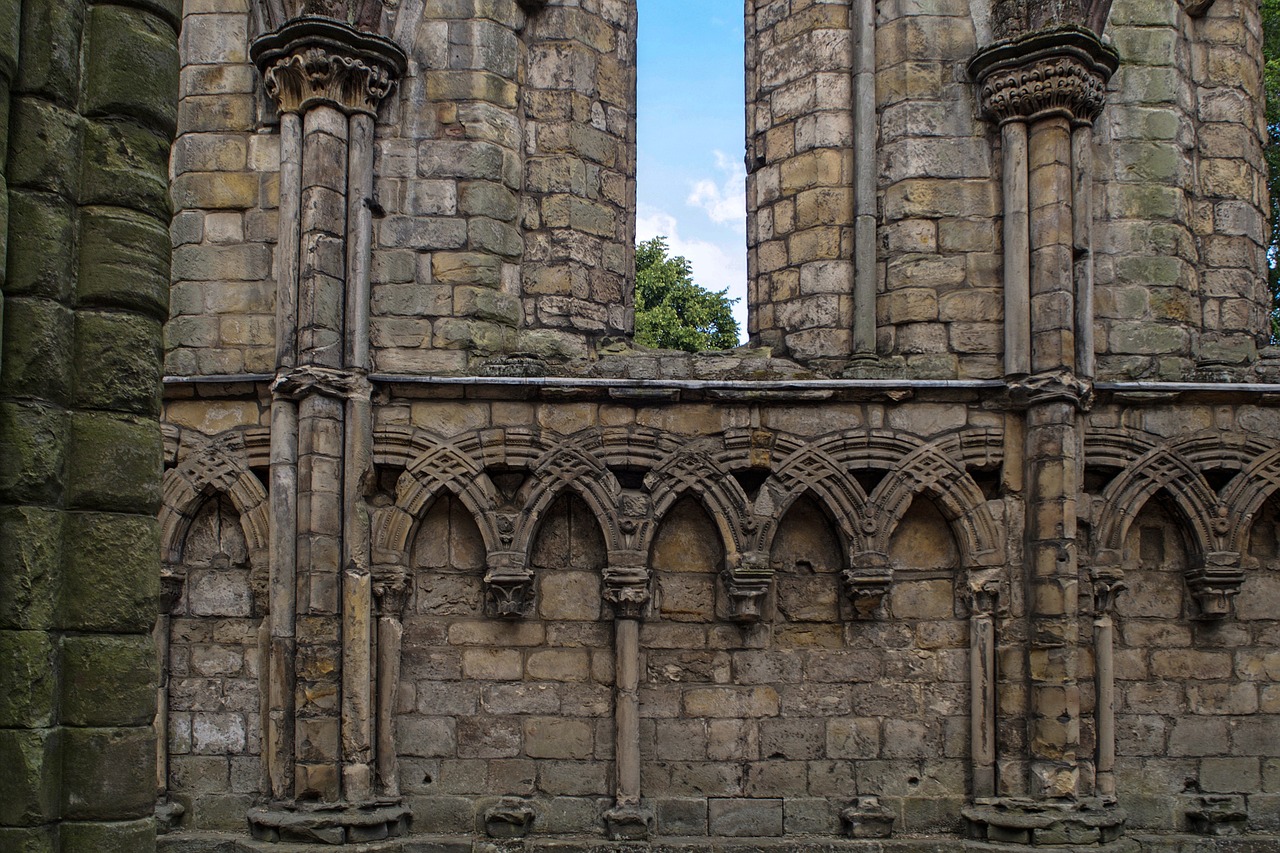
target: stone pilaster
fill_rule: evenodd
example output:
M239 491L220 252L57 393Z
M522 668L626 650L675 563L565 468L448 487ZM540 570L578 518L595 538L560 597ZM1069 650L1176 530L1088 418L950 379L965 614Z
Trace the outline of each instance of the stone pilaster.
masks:
M372 140L376 111L405 69L405 55L394 43L327 18L304 16L257 40L251 50L267 92L281 113L280 261L277 272L277 366L272 415L273 524L271 648L267 756L274 800L283 803L300 800L350 804L347 809L318 814L255 809L250 820L258 837L346 842L384 837L402 827L403 810L370 807L375 795L373 592L367 512L363 499L372 471L368 305L371 242Z
M1092 185L1085 174L1088 137L1081 135L1103 108L1107 81L1119 64L1115 53L1088 30L1076 26L1037 30L978 52L968 67L979 87L984 117L1001 126L1004 145L1006 369L1012 400L1025 407L1024 486L1026 501L1023 578L1028 601L1028 792L1033 803L1052 802L1060 811L1033 826L1006 821L979 808L968 813L972 824L983 838L1040 844L1106 842L1108 832L1076 826L1082 762L1081 739L1079 584L1076 519L1083 474L1079 413L1091 404L1091 352L1081 354L1076 337L1089 335L1093 317L1076 309L1092 304L1091 276L1080 271L1092 264L1087 200Z

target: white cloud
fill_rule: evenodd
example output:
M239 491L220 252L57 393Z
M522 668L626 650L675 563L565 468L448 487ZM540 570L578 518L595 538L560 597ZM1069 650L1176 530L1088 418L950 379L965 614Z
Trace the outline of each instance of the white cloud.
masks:
M703 210L714 223L729 226L740 233L745 233L746 183L746 173L744 165L730 158L717 149L714 153L717 168L723 179L719 184L713 179L705 178L694 183L691 193L686 200L686 204Z
M746 343L746 288L747 274L745 245L740 238L732 237L723 242L681 237L678 220L667 212L641 203L637 216L637 243L657 237L665 237L671 256L684 256L692 266L694 281L711 291L728 290L728 297L740 299L734 307L734 315L740 326L740 339Z

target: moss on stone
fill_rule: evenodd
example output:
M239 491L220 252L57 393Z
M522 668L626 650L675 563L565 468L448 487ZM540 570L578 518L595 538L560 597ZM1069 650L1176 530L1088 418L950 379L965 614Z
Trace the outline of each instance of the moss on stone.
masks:
M59 194L68 199L75 198L76 180L81 160L84 121L78 114L46 101L29 97L16 97L11 101L9 142L10 150L7 179L11 188L21 187Z
M0 694L0 727L29 728L50 725L54 720L55 680L53 662L53 650L49 634L44 631L16 630L0 630L0 670L5 688Z
M161 352L161 324L159 320L132 313L82 311L76 314L76 373L77 401L83 407L158 416L160 412Z
M165 218L170 214L167 174L169 144L166 137L136 125L118 122L91 122L87 122L84 144L84 170L81 191L81 202L88 205L115 205Z
M64 516L61 512L33 506L0 507L0 539L5 545L0 551L0 627L11 629L44 629L52 625L56 584L60 573L62 525Z
M74 820L116 820L147 817L152 811L155 797L155 733L148 727L63 729L62 798L62 817Z
M154 518L111 513L76 513L71 516L67 524L65 575L60 591L58 623L68 630L116 632L148 631L154 622L159 591L159 547L157 523Z
M59 402L67 401L71 395L72 379L70 358L73 335L73 313L63 305L47 299L5 298L5 325L3 343L3 362L0 380L10 394Z
M155 513L159 508L162 443L159 430L153 420L96 412L78 412L72 418L72 447L68 464L69 502L76 509Z
M82 210L80 222L81 265L77 283L77 299L80 306L123 308L140 312L159 320L166 320L168 309L169 268L169 234L163 224L154 217L124 208L110 207L92 207Z
M57 729L0 729L0 766L5 769L0 775L0 825L17 826L34 826L48 822L56 818L58 811L59 756L60 734Z
M112 5L97 5L91 8L87 24L85 109L88 116L127 116L171 136L176 127L179 59L171 27L154 15L142 10Z
M154 646L148 634L130 635L94 635L70 636L63 639L61 650L61 717L66 724L78 726L145 725L153 719L155 711L155 684L158 679Z
M5 292L9 295L24 295L39 296L66 302L75 284L75 248L74 205L61 196L46 192L16 189L9 194L9 207L11 218L21 225L21 239L13 240L9 247Z
M65 107L72 108L78 103L80 95L80 50L86 7L85 0L25 0L22 4L22 27L19 53L21 60L15 91L43 96Z
M0 502L56 505L61 502L65 489L66 453L70 430L70 418L65 412L54 407L34 403L2 402L0 406Z

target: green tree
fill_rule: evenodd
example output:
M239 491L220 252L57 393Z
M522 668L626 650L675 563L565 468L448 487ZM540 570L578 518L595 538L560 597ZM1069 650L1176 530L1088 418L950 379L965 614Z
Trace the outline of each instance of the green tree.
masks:
M1261 0L1263 27L1264 80L1266 99L1266 119L1268 136L1265 154L1269 169L1270 213L1271 232L1268 253L1268 283L1272 300L1271 323L1273 340L1280 341L1280 0Z
M666 238L657 237L636 246L636 342L650 347L694 352L735 347L740 342L738 325L732 314L732 306L738 300L727 298L727 291L712 292L694 283L690 262L682 256L669 257Z

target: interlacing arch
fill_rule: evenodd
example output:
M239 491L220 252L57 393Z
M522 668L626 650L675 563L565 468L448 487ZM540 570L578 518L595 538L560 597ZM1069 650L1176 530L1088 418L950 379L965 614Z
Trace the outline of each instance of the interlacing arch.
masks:
M997 565L1002 552L1000 536L983 494L964 466L996 464L1000 454L1000 436L979 429L950 434L931 442L887 430L848 430L811 440L765 430L738 430L690 441L647 427L590 428L568 436L532 428L487 428L447 438L419 429L391 426L375 434L375 463L402 470L394 505L374 512L374 562L404 565L416 526L440 491L454 493L475 518L489 552L528 555L545 511L567 490L582 499L598 521L609 553L630 558L648 553L659 522L682 496L694 495L720 530L728 567L746 552L768 553L779 523L796 500L808 493L824 507L837 530L850 561L863 552L887 553L888 541L917 493L927 494L950 523L968 567ZM514 495L500 493L489 474L496 469L520 473L524 480ZM747 469L770 472L753 501L734 474ZM870 496L854 474L861 468L884 472ZM624 488L615 471L643 472L643 488Z
M472 515L487 549L491 552L501 547L500 523L497 517L498 491L475 457L456 441L446 439L425 430L398 427L375 431L373 460L377 465L403 469L396 486L396 499L394 505L377 509L372 516L372 546L374 563L407 566L408 553L418 523L443 490L456 496Z
M238 514L248 550L251 571L255 577L264 576L268 569L269 529L270 522L268 494L260 479L253 473L244 430L232 430L212 437L190 430L170 430L165 433L166 459L173 461L162 477L162 503L158 519L161 531L162 559L168 566L181 563L183 546L191 523L208 498L216 494L226 495Z
M1132 522L1154 494L1163 490L1170 498L1186 527L1193 558L1202 560L1212 553L1242 553L1255 511L1280 484L1280 453L1251 436L1207 432L1171 441L1137 430L1094 430L1085 437L1086 466L1122 470L1103 490L1101 509L1094 523L1095 560L1117 561ZM1220 493L1216 492L1204 473L1213 470L1238 471Z

